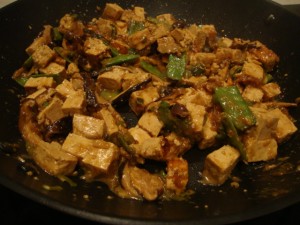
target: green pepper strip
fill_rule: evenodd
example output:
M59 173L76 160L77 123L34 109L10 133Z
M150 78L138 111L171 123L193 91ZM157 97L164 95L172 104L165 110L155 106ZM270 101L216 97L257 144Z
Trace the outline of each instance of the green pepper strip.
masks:
M57 42L61 42L63 38L62 34L60 33L57 27L54 27L52 30L52 35L53 41Z
M28 70L33 66L33 60L32 56L29 56L27 60L23 63L23 67Z
M139 55L135 54L125 54L121 55L121 54L111 58L105 59L102 61L102 65L105 67L107 67L120 64L133 61L134 60L140 57Z
M141 61L140 64L143 69L152 74L153 74L163 80L166 80L166 75L163 73L156 67L145 61Z
M135 33L144 29L145 27L144 23L140 21L134 21L134 20L130 22L128 29L128 34L131 35Z
M243 131L251 126L255 125L256 121L256 119L254 115L248 106L246 102L242 97L237 87L235 86L229 86L227 87L219 87L215 89L214 99L220 104L223 110L226 114L232 121L232 122L237 130Z
M169 61L167 65L167 75L170 79L175 80L181 80L184 74L186 65L186 56L184 53L180 58L175 56L171 54L169 57Z

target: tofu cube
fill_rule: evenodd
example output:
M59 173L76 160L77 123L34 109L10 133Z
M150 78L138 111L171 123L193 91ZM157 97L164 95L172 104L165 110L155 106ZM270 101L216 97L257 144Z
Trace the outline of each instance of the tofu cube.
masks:
M84 43L84 50L85 54L96 57L99 56L103 55L101 56L106 55L109 49L109 47L103 43L103 41L97 38L92 38L90 37L86 39Z
M55 83L53 77L39 77L33 78L35 77L30 77L27 81L24 86L26 88L35 88L40 89L46 87L46 88L53 87Z
M294 133L297 131L297 128L288 116L281 111L279 108L270 111L270 113L275 117L279 118L275 133L276 138L279 143L281 143L286 140Z
M153 112L145 112L141 117L138 122L138 125L145 130L149 132L151 136L156 137L157 137L161 130L163 126L163 123L158 119L157 115Z
M130 46L137 49L137 50L141 50L148 46L152 44L151 38L151 34L148 28L147 28L140 31L138 31L129 36L128 41Z
M102 16L104 18L115 20L118 20L121 16L124 10L124 9L119 6L118 4L112 3L107 3L104 9Z
M259 88L254 87L250 85L247 85L242 94L242 96L246 101L255 102L261 102L263 98L264 94L264 92Z
M219 149L212 152L212 153L208 154L205 160L204 165L204 169L202 174L204 179L203 182L212 185L221 185L227 180L238 161L240 156L240 155L239 151L232 147L228 145L225 145Z
M186 105L186 107L189 112L191 118L192 126L193 131L197 133L202 131L204 122L205 114L206 116L206 111L204 106L195 104L193 103L189 103L189 101Z
M277 83L271 82L266 84L261 87L264 93L264 97L269 98L267 99L273 98L279 95L280 93L281 95L281 90L279 85Z
M157 87L150 86L146 88L145 89L136 91L132 93L129 100L129 104L132 110L138 115L145 110L146 106L147 106L151 103L159 99L160 97Z
M148 132L138 126L134 126L136 127L133 127L128 130L129 132L132 136L136 142L140 144L151 137Z
M259 81L262 81L264 77L264 72L263 68L259 65L255 63L251 62L245 62L242 69L242 75L244 75L252 78Z
M189 175L188 170L188 163L185 159L181 158L173 158L167 162L167 169L166 184L166 188L173 191L177 194L184 192L187 184L188 182Z
M38 115L37 120L38 118L38 123L44 123L46 119L47 120L51 123L53 123L65 117L66 116L62 110L62 107L63 103L60 99L55 97L52 100ZM47 124L47 121L46 122Z
M40 72L46 74L55 74L53 75L60 74L64 74L65 72L65 67L59 64L54 62L50 62L46 67L42 68L39 69Z
M63 104L62 109L65 114L73 115L76 113L82 113L85 101L85 97L84 92L85 91L79 90L74 93L76 94L73 94L67 97Z
M99 113L100 113L100 115L104 121L105 122L107 134L110 136L119 131L118 124L117 126L116 121L109 110L105 108L102 108Z
M158 136L160 137L153 137L145 140L140 144L133 144L131 145L135 150L137 154L138 155L142 157L147 159L151 159L160 161L161 160L165 160L164 155L165 150L164 149L163 147L164 143L164 137L162 136Z
M76 134L83 136L87 138L94 139L100 139L104 137L105 131L105 125L104 120L102 120L92 117L79 114L74 114L73 121L73 133Z
M66 98L69 96L77 94L76 93L76 92L74 88L73 87L72 83L66 79L64 79L64 81L56 87L56 90L58 93Z
M55 57L55 53L51 48L46 45L42 45L41 47L40 45L32 55L33 62L40 68L42 68L46 67L51 60Z
M113 68L111 71L105 72L99 75L97 79L97 81L103 88L111 90L120 90L122 87L122 80L126 71L126 70L118 68Z
M62 146L62 150L80 158L83 164L87 166L88 168L92 167L93 169L97 169L99 174L107 173L110 167L114 161L118 159L119 155L119 150L117 146L110 142L105 141L100 139L89 139L76 134L70 133L65 140Z

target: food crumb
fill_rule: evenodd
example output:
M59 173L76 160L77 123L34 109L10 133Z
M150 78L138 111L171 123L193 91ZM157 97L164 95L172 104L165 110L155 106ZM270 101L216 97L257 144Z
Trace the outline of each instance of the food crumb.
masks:
M89 195L85 194L84 196L83 194L83 198L86 200L89 200Z
M113 196L109 195L108 194L107 199L111 200L112 198L113 200Z
M239 188L239 183L234 181L235 182L231 182L230 186L231 184L231 187L235 188Z

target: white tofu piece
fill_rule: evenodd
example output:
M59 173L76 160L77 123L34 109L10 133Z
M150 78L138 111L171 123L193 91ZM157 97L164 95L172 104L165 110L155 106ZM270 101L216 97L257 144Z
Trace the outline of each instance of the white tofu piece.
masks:
M157 115L153 112L145 112L141 117L138 122L138 125L142 128L150 133L152 137L157 137L161 130L163 126L163 123L158 119Z
M273 98L279 95L280 93L281 95L281 90L279 85L277 83L271 82L266 84L261 87L264 93L264 96L267 98Z
M118 5L119 4L111 3L107 3L105 6L102 16L104 18L115 20L118 20L121 16L124 11L125 10Z
M39 89L33 93L27 96L26 98L32 99L36 99L37 98L41 95L47 91L47 89L46 88L43 88Z
M143 7L134 7L133 10L136 16L136 21L144 21L145 19L145 11Z
M244 143L244 147L246 154L246 158L247 162L267 161L273 159L277 156L277 143L275 139L275 131L278 124L279 118L266 109L263 108L251 107L251 110L254 114L256 118L256 126L249 129L243 137Z
M177 102L183 105L186 105L188 102L207 107L210 107L212 104L212 96L205 91L203 90L196 90L193 88L187 88L185 89L186 93L177 100Z
M204 65L206 67L210 67L214 61L216 57L217 56L213 53L210 53L201 52L197 53L194 53L190 54L190 64L194 66L200 65Z
M40 89L46 87L46 88L53 87L55 83L53 77L39 77L33 78L35 77L30 77L27 81L24 86L26 88L35 88Z
M59 98L55 97L54 97L48 106L47 106L41 111L40 112L37 117L38 121L39 124L45 122L45 120L49 120L51 124L52 123L61 119L65 117L66 116L62 110L62 107L63 103Z
M65 78L61 84L60 84L55 88L57 92L58 93L65 97L66 98L72 95L75 95L76 93L75 89L73 87L72 83L66 79Z
M275 133L276 139L279 142L277 143L281 143L286 140L294 133L297 131L297 127L295 125L286 114L284 114L281 110L277 108L278 109L271 110L270 113L272 115L275 117L279 118Z
M193 104L195 103L189 103L189 101L186 105L186 107L189 112L191 118L192 124L192 128L194 131L195 132L201 132L203 128L204 120L206 113L205 107L201 105Z
M242 96L246 101L255 102L261 102L263 98L264 94L264 92L259 88L254 87L250 85L247 85L242 94Z
M185 191L188 180L189 173L188 172L188 163L185 159L181 158L174 158L170 160L168 160L167 165L166 185L166 189L174 191L177 195Z
M116 121L112 115L112 114L108 109L104 108L103 108L99 111L100 115L104 121L105 122L107 134L110 136L115 133L119 131L118 124L117 126Z
M65 72L65 67L59 64L54 62L50 62L46 67L42 68L39 69L39 71L45 74L64 74Z
M102 120L92 117L84 115L78 114L74 114L73 121L72 120L73 129L73 133L79 135L83 136L87 138L94 139L100 139L104 137L105 133L105 125L104 120Z
M245 62L243 66L241 74L247 76L248 76L259 81L262 81L264 77L264 72L263 68L259 65L255 63L251 62Z
M165 151L164 157L167 161L168 160L182 156L185 152L191 148L191 142L188 138L181 136L178 135L174 132L172 132L165 136L165 142L167 143L168 149L169 150Z
M46 67L49 62L55 57L55 53L51 48L46 45L42 45L41 47L40 45L32 55L33 62L40 68L42 68Z
M158 39L157 40L158 47L157 48L158 51L163 54L168 54L182 52L182 47L178 44L176 43L175 39L171 36L166 36Z
M133 147L135 149L136 153L142 157L147 159L160 160L164 160L164 151L165 151L163 147L164 143L164 137L162 136L158 136L160 137L153 137L145 140L140 144L132 144L131 147Z
M157 87L151 86L150 86L146 88L145 89L136 91L132 93L129 100L129 104L132 110L138 115L145 110L146 106L147 106L151 103L159 99L160 97Z
M211 116L209 115L208 115L203 127L202 134L202 138L198 144L199 149L205 149L214 145L216 141L217 131L214 129Z
M132 136L136 142L140 144L151 137L148 132L138 126L134 126L136 127L133 127L128 130L129 132Z
M69 95L66 99L63 104L62 109L65 114L73 115L76 113L82 113L84 104L85 102L85 95L83 90L79 90L74 93L76 94Z
M97 38L88 37L85 41L84 44L84 50L85 54L92 56L95 56L106 55L109 49L109 47L103 43L103 41Z
M79 73L80 71L78 67L75 63L70 63L67 68L66 74L67 72L68 75L72 75L76 73Z
M122 69L122 68L115 67L110 71L108 71L103 73L98 76L97 81L101 86L103 88L111 90L120 90L122 86L122 80L127 70Z
M65 140L62 146L62 150L71 154L81 159L82 163L95 168L99 170L99 173L107 173L110 167L114 161L118 159L119 155L119 150L117 146L110 142L107 142L101 139L89 139L76 134L70 133Z
M212 185L221 185L227 180L238 161L240 156L240 155L239 151L232 147L228 145L225 145L219 149L212 152L212 153L208 154L205 160L204 165L204 169L202 174L203 176L203 182Z
M141 50L145 48L150 45L151 45L152 41L151 36L151 34L148 28L145 28L144 30L138 31L134 33L128 37L129 45L134 48L138 50Z

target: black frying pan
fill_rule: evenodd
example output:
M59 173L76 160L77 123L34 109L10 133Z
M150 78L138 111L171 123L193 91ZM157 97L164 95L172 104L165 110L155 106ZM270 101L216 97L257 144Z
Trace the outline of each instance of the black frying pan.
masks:
M188 186L197 192L188 201L178 201L151 202L122 199L115 196L101 183L85 183L78 181L79 185L75 189L38 169L37 174L38 179L26 175L27 167L18 160L19 156L25 157L24 144L20 139L20 134L17 127L19 100L17 96L23 92L11 78L13 71L21 65L26 58L25 49L42 28L43 24L56 24L65 13L74 12L87 20L97 15L96 5L103 7L106 1L88 0L20 0L0 10L0 125L0 183L5 186L27 197L58 210L80 217L105 223L126 224L165 224L169 223L180 224L225 224L244 220L270 213L296 203L300 201L300 177L299 173L300 151L300 132L296 133L290 141L282 145L279 150L279 157L289 157L278 170L264 171L261 162L246 167L241 162L232 174L243 179L238 189L230 187L230 181L220 187L210 187L204 186L197 182L202 165L203 155L195 149L188 152L185 156L190 162L191 181ZM231 0L223 1L211 0L207 1L195 0L188 1L176 0L139 0L123 1L115 1L125 8L129 7L133 4L144 7L147 12L153 16L164 13L172 13L178 18L183 18L192 23L214 24L221 35L261 41L276 52L281 58L279 68L274 74L275 78L284 88L284 100L291 101L300 96L300 40L300 19L268 1L253 0L249 1ZM64 186L62 191L48 191L42 188L43 184ZM296 124L300 129L300 107L291 110L291 115L297 120ZM85 199L83 195L89 195L89 200Z

